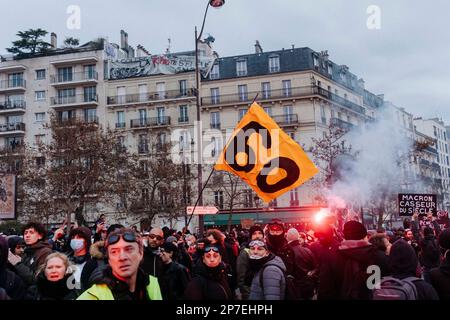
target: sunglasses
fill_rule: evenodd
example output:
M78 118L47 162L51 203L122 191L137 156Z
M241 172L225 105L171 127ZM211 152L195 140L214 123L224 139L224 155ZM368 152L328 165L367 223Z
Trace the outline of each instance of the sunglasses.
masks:
M212 251L217 252L215 253L219 253L219 248L215 247L209 247L209 246L205 248L204 251L206 253Z
M123 238L124 241L129 242L137 242L137 238L135 233L131 232L126 232L122 234L112 234L108 237L106 246L108 246L116 243L121 239L119 238Z
M159 236L160 235L149 234L149 238L151 239L155 239L155 238L159 241L163 240L163 237Z

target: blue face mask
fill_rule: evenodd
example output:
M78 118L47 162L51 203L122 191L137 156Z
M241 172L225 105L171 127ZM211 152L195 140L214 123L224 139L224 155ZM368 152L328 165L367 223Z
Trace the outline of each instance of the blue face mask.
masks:
M84 239L72 239L70 242L70 247L75 251L82 249L84 246Z

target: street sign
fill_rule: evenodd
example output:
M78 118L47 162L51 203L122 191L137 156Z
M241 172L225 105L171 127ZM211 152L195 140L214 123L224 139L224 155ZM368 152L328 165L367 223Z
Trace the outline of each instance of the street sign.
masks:
M195 209L194 215L198 215L215 214L220 210L214 206L196 206ZM188 206L186 209L187 214L192 214L194 209L194 206Z

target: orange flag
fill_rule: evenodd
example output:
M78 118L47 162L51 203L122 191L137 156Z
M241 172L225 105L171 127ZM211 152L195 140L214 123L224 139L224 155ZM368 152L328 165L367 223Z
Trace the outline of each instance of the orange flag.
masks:
M239 123L231 136L228 143L220 155L214 167L215 170L228 171L238 176L250 186L266 203L289 191L301 185L316 174L318 170L300 146L285 133L268 114L257 103L253 103L248 112Z

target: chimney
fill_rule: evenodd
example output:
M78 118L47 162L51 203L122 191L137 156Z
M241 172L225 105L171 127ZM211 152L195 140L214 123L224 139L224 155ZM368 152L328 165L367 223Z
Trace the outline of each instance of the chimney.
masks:
M256 40L255 47L255 53L258 54L263 52L263 50L258 40Z
M295 49L295 45L293 43L292 46L292 50Z
M126 50L124 51L128 51L128 34L123 30L121 30L121 49Z
M329 57L328 51L326 49L325 51L321 51L320 54L320 55L324 61L328 61Z
M376 96L384 101L384 94L379 94Z
M51 46L53 49L57 49L57 37L56 33L52 32L51 35Z
M364 82L363 78L361 78L358 80L358 84L361 88L365 89L365 80Z

